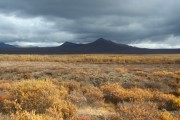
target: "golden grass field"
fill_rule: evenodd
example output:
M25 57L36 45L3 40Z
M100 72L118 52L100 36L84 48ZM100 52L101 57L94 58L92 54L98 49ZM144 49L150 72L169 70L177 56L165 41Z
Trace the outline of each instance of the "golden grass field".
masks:
M172 55L105 55L107 54L97 55L92 55L0 55L0 120L79 120L180 120L180 54Z
M78 62L85 63L101 63L120 64L180 64L180 55L178 54L173 55L171 54L167 54L159 55L161 54L137 55L129 55L123 54L125 55L111 54L98 54L100 55L94 54L75 55L71 54L73 55L0 55L0 61L30 61L49 62L56 62L75 63L80 63Z

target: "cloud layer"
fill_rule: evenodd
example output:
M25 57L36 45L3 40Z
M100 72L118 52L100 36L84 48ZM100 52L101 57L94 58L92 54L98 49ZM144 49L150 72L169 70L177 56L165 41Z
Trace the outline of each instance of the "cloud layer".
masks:
M144 0L91 0L87 1L83 0L37 0L0 0L0 42L6 42L11 44L15 44L23 46L31 45L38 46L55 46L60 44L66 41L79 42L90 42L95 40L101 37L121 43L134 45L136 46L154 48L179 48L180 44L179 40L180 32L180 16L178 12L180 9L180 0L163 1L165 0L152 0L150 1Z

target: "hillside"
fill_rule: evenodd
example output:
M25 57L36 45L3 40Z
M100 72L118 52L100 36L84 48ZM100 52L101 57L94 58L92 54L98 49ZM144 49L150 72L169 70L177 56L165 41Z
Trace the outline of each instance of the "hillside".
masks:
M149 49L133 47L128 45L123 44L119 44L111 41L110 40L106 40L102 38L99 39L93 42L85 44L79 44L68 42L66 42L60 46L56 47L40 47L24 48L20 48L5 44L1 43L0 46L0 54L178 54L180 53L180 49Z

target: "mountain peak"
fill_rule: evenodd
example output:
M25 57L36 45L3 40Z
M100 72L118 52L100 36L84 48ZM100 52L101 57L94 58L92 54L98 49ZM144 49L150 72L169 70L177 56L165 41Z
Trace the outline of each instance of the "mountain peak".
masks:
M104 38L100 38L95 41L95 42L99 41L103 42L104 41L109 41L104 39Z
M64 42L63 44L58 47L63 47L61 46L65 47L69 47L70 46L71 47L77 45L75 43L69 42Z
M103 38L100 38L95 41L91 43L95 44L112 44L113 42L109 40L107 40Z
M103 38L98 38L100 39L96 39L99 40L106 40Z
M75 43L69 42L64 42L63 45L68 45L73 44Z

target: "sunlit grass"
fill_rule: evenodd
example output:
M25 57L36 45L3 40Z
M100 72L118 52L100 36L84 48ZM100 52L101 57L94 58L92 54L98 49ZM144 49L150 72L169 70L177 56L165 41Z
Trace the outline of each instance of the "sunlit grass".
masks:
M165 120L178 120L180 109L180 86L179 82L180 78L179 63L179 55L98 55L16 55L0 55L0 61L2 64L0 70L0 119L19 120L46 120L77 119L81 120L88 119L105 119L112 120L110 119L119 120L129 119L136 120L142 119Z
M83 63L105 63L124 64L180 64L180 56L179 54L173 55L169 54L165 55L158 55L160 54L152 55L121 55L101 54L102 55L94 54L87 54L83 55L0 55L0 61L31 61L50 62L57 62L74 63L78 62Z

